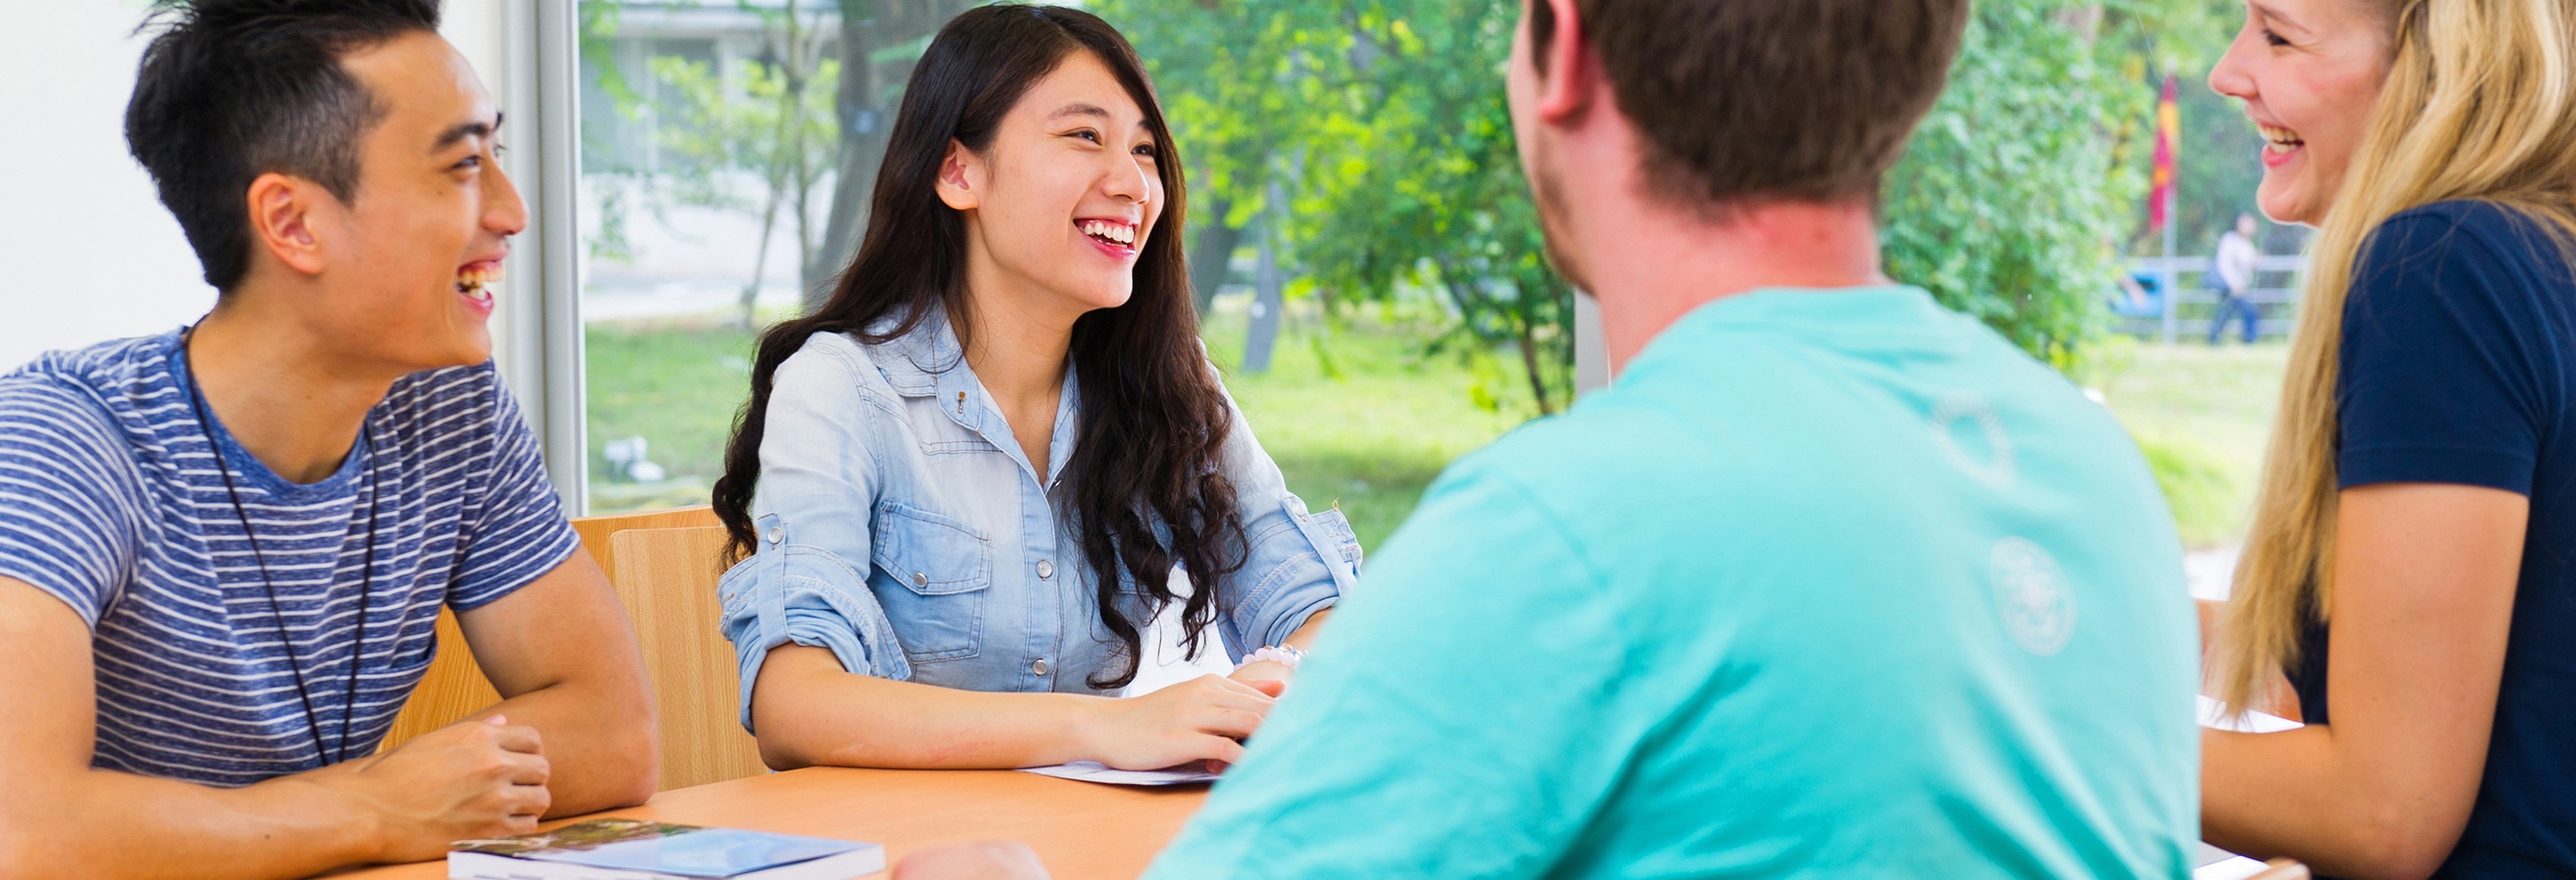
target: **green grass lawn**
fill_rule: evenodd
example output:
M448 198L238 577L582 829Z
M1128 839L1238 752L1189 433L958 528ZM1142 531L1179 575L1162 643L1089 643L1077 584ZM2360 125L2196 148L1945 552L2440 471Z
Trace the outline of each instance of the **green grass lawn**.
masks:
M1365 546L1378 547L1412 509L1420 494L1451 460L1504 434L1536 412L1518 375L1493 359L1422 356L1419 340L1433 328L1400 315L1367 317L1330 329L1309 315L1292 315L1269 372L1251 375L1239 367L1246 323L1240 298L1228 298L1210 318L1203 335L1257 436L1285 474L1290 487L1317 510L1336 505L1349 516ZM747 386L751 336L747 331L704 321L632 325L593 324L588 333L592 513L611 513L701 503L719 470L722 447ZM2199 548L2226 543L2241 535L2287 352L2278 342L2255 347L2135 344L2115 340L2088 375L2139 443L2157 472L2186 543ZM600 450L607 441L642 435L669 479L643 485L612 479Z
M2197 343L2116 345L2094 372L2093 382L2145 452L2162 485L2185 543L2196 548L2230 543L2241 538L2250 509L2286 363L2287 345L2276 341L2248 347L2231 343L2214 348Z
M1424 358L1419 340L1431 330L1398 320L1363 320L1336 331L1293 319L1276 348L1271 370L1254 376L1239 369L1246 321L1238 303L1221 303L1205 329L1211 352L1258 439L1281 468L1290 488L1316 510L1337 505L1350 519L1365 548L1377 548L1413 508L1421 493L1450 461L1497 438L1534 414L1526 384L1492 360L1473 362L1455 355Z
M1475 362L1455 356L1424 359L1417 340L1430 329L1398 319L1361 320L1341 330L1327 330L1311 319L1292 318L1270 370L1257 376L1238 369L1246 325L1241 300L1222 301L1205 329L1210 351L1262 444L1282 469L1291 488L1317 510L1339 505L1366 546L1377 546L1411 510L1420 493L1450 460L1495 438L1535 412L1525 387L1491 360ZM706 502L735 413L747 391L751 335L744 330L708 322L666 322L647 324L593 324L587 329L591 513L616 513ZM651 460L665 468L669 478L648 485L614 479L600 450L609 440L645 436Z
M721 459L735 413L748 393L752 333L712 321L626 324L593 324L586 328L588 443L590 458L590 512L598 515L707 503L713 480L721 473ZM607 442L636 436L647 439L649 459L665 468L670 478L653 483L626 482L612 477L602 451Z

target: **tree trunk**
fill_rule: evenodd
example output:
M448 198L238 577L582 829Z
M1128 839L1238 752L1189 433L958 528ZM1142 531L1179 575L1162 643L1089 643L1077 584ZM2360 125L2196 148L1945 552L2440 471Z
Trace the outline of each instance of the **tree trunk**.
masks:
M1518 332L1518 344L1528 380L1541 416L1546 416L1554 413L1538 357L1532 324L1527 315L1519 315L1514 317Z
M1248 374L1263 374L1270 368L1284 310L1284 277L1278 262L1276 225L1266 221L1275 218L1275 213L1266 219L1261 235L1259 265L1255 279L1256 296L1251 308L1244 356L1241 369Z
M813 259L802 269L804 311L811 313L830 297L832 284L854 254L864 228L866 208L873 191L877 169L882 160L891 119L876 103L880 88L870 56L880 47L880 24L876 0L839 0L841 66L835 101L841 137L835 183L823 237Z
M750 279L741 292L739 302L742 326L747 329L757 329L755 314L757 294L765 275L767 249L771 243L777 213L783 197L773 186L763 218L759 242L754 259L754 270Z
M1240 242L1242 228L1226 225L1226 218L1231 206L1231 200L1220 197L1212 199L1198 235L1188 251L1189 275L1193 291L1193 303L1202 321L1207 317L1212 300L1221 287L1227 275L1231 256Z
M822 241L805 270L805 308L811 312L829 298L834 285L862 241L876 182L901 97L885 95L888 86L908 79L912 64L888 64L882 69L869 59L875 52L936 31L951 18L983 0L838 0L841 16L841 74L836 102L841 138L836 179Z

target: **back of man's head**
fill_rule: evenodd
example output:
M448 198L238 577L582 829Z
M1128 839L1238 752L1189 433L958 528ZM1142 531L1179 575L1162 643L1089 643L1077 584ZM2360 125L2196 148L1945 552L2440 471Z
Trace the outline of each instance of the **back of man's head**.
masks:
M1746 202L1875 200L1881 176L1897 161L1913 128L1938 98L1967 21L1969 0L1575 0L1576 16L1614 91L1620 110L1637 128L1643 140L1645 184L1670 203L1713 214ZM1528 17L1534 58L1544 59L1559 26L1547 0L1533 0Z
M354 201L359 181L359 141L384 112L363 85L340 66L344 57L414 31L437 31L440 0L159 0L145 28L161 27L143 55L125 123L130 151L155 179L162 200L175 216L200 260L206 281L220 290L232 290L247 270L253 242L245 194L260 174L278 172L314 181L345 203Z

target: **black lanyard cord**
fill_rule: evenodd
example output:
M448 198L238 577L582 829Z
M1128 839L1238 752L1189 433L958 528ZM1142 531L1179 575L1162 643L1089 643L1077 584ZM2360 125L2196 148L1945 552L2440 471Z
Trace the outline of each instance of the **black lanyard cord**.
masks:
M368 617L372 609L372 589L380 498L376 446L369 425L362 422L361 430L368 473L366 500L369 508L360 585L361 602L357 636L344 695L342 722L335 753L326 755L317 714L292 637L283 619L282 612L267 565L221 448L217 446L189 350L195 328L192 324L182 336L181 353L185 359L192 408L225 487L245 539L252 552L281 644L285 651L317 758L322 767L348 759L355 696L366 647ZM337 562L333 562L324 594L337 582Z

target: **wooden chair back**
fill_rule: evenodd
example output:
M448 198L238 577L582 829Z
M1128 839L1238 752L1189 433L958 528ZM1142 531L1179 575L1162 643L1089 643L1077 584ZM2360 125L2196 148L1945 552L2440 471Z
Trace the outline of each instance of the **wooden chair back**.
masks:
M720 630L721 611L717 591L727 533L720 527L625 529L610 539L618 565L617 589L634 622L658 704L662 750L662 786L667 789L724 781L767 772L755 740L739 724L738 667L733 647Z
M714 582L721 570L715 552L707 554L697 585L676 582L688 569L673 566L672 548L663 541L646 541L637 553L654 586L632 586L614 546L616 535L637 529L670 530L707 529L715 533L714 546L720 552L723 534L710 508L699 506L639 514L577 518L571 522L584 548L606 572L636 625L663 718L664 789L675 788L763 771L753 746L747 772L737 753L751 739L738 728L732 695L734 664L729 646L716 628ZM387 751L416 736L463 719L499 702L501 697L482 674L452 612L442 611L437 625L438 653L380 748ZM730 743L679 714L663 670L668 667L679 681L695 681L702 677L679 671L705 654L678 637L686 631L674 622L699 616L682 601L693 588L704 603L704 635L725 649L714 663L725 679L723 725L741 741ZM683 649L676 660L657 654L667 644ZM687 695L693 705L705 702L701 695Z

